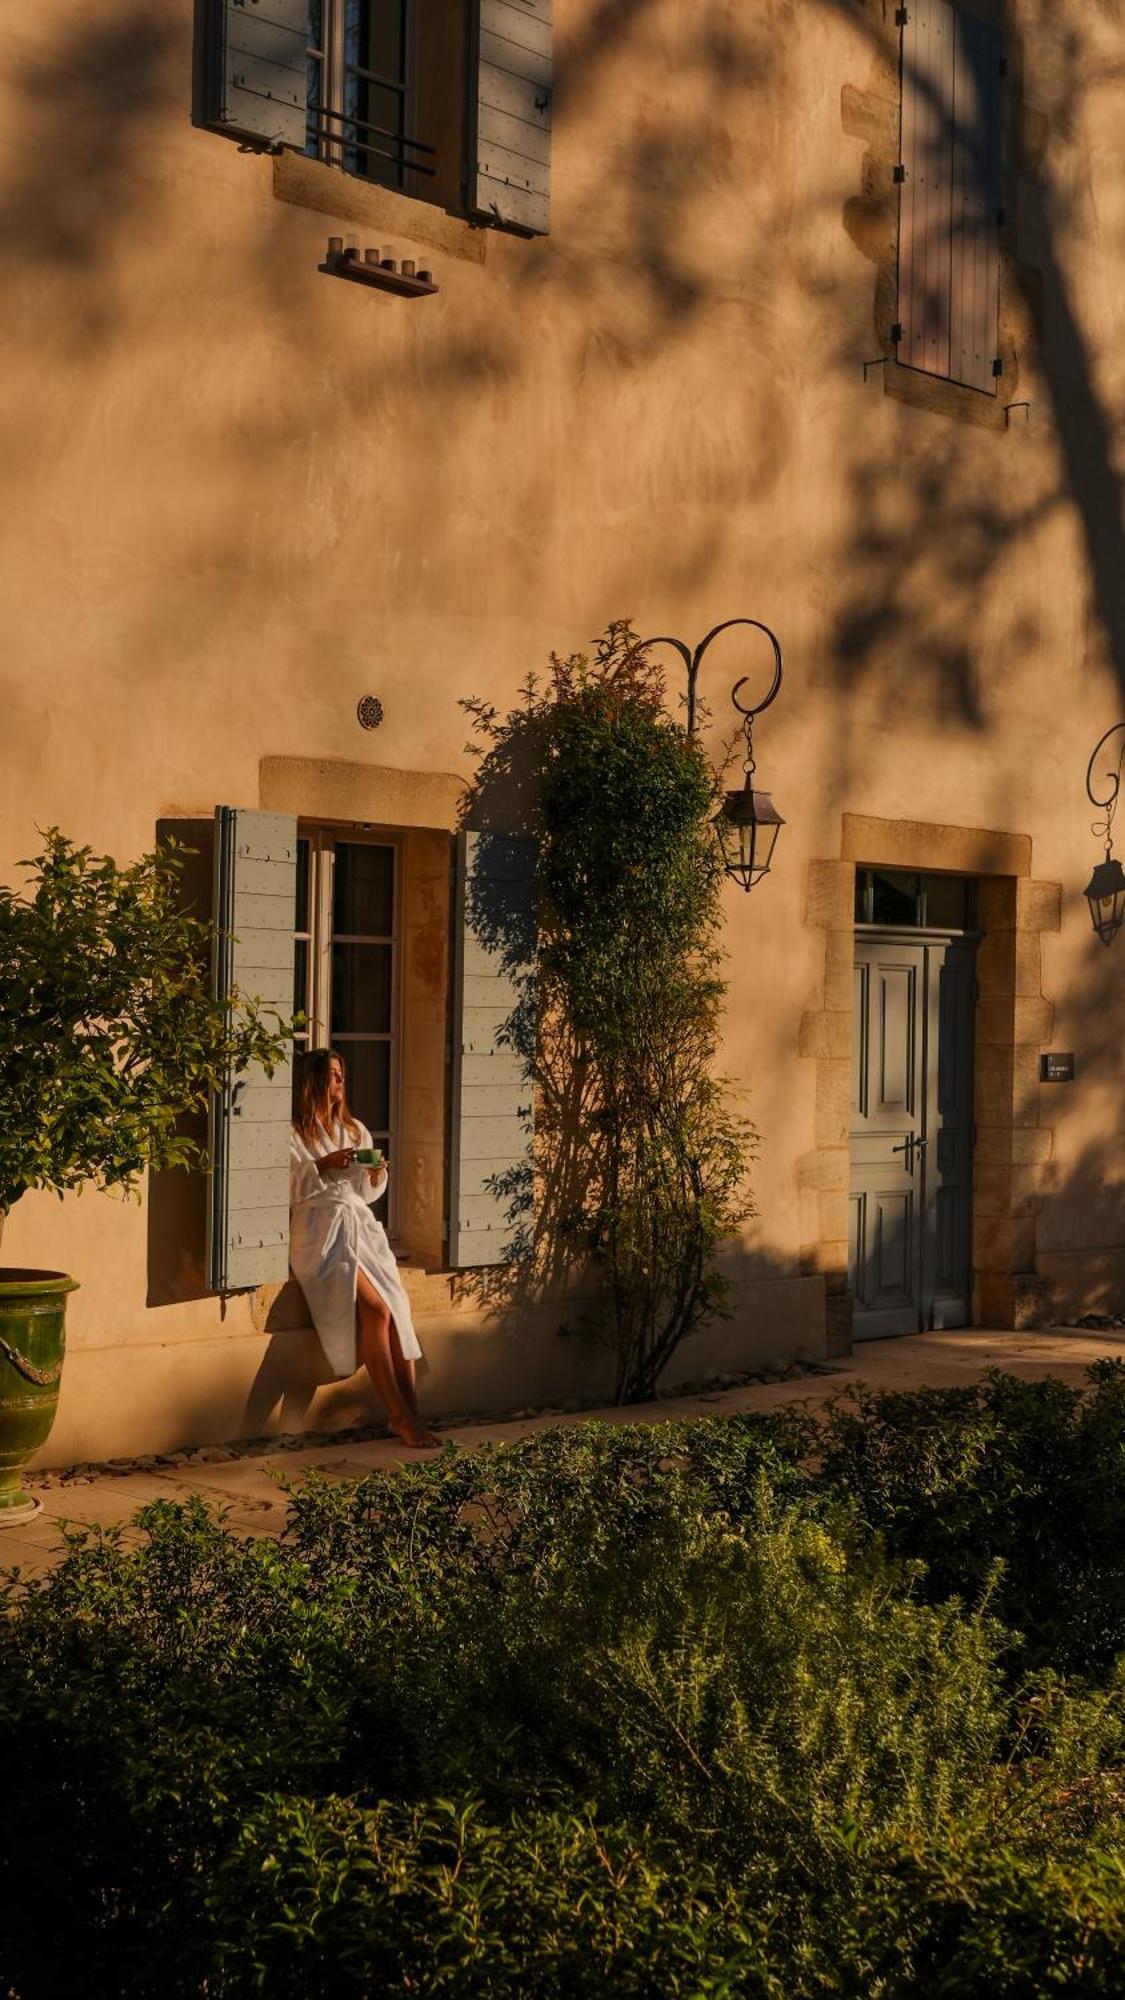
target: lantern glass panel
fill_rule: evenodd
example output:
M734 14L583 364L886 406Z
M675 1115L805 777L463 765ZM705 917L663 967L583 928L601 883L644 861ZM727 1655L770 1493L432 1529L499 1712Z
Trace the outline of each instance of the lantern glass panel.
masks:
M1085 891L1095 932L1106 945L1110 944L1125 920L1125 871L1117 858L1107 853L1106 860L1096 866Z

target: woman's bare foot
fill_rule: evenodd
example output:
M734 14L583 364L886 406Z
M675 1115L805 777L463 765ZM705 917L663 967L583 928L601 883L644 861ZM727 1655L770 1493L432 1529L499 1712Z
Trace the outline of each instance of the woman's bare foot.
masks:
M391 1430L408 1446L416 1449L439 1448L441 1444L440 1438L430 1431L415 1413L405 1409L399 1417L392 1417L389 1421Z

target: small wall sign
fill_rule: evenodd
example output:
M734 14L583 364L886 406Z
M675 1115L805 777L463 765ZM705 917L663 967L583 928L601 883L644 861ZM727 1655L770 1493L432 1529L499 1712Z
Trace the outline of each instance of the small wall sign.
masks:
M1041 1055L1041 1082L1069 1082L1075 1079L1075 1055L1071 1053L1050 1052Z

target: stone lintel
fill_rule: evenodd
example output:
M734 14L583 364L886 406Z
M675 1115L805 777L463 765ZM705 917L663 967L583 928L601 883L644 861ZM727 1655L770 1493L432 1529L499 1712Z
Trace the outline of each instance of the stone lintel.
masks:
M903 820L888 820L844 812L842 819L842 858L859 863L909 869L946 871L972 875L1028 876L1031 870L1031 837L996 830L950 826Z
M397 828L426 828L451 831L458 825L459 808L465 793L464 781L452 774L418 772L340 760L264 757L259 764L259 803L262 809L290 813L319 822Z

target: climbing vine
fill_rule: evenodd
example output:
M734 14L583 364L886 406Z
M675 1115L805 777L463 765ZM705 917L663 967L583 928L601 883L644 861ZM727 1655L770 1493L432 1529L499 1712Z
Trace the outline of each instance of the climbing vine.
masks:
M552 659L547 677L527 683L522 704L505 716L479 702L468 703L482 757L469 809L479 817L496 800L522 799L524 824L539 840L537 961L508 1031L537 1089L534 1202L526 1177L510 1176L505 1188L519 1226L516 1254L548 1278L592 1260L599 1283L582 1323L595 1328L614 1350L618 1401L646 1399L681 1341L723 1308L726 1289L717 1254L751 1210L746 1170L754 1139L717 1070L724 991L718 866L708 822L715 809L716 783L699 743L687 739L667 706L662 674L626 623L616 623L591 653Z

